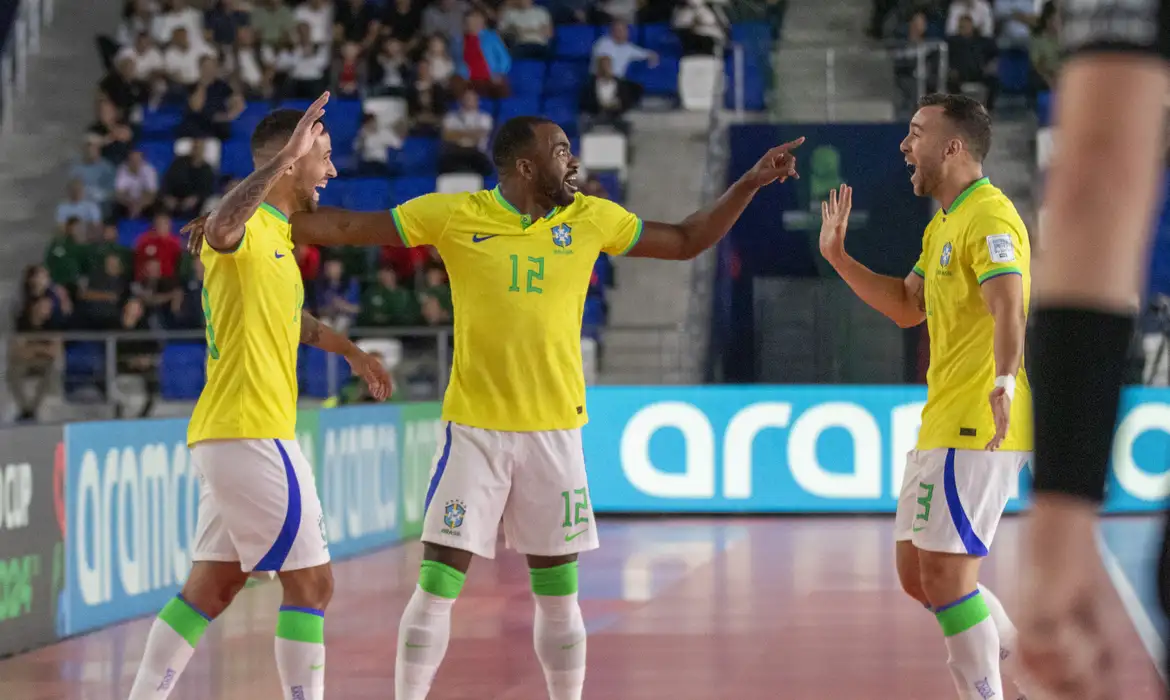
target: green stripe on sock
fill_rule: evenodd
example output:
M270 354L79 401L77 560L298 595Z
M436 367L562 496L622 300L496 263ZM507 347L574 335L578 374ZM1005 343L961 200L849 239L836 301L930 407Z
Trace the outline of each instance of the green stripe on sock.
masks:
M574 561L554 567L529 570L532 589L536 595L547 596L565 596L574 594L578 592L578 563Z
M420 566L419 585L422 590L438 597L453 599L457 598L466 580L466 575L450 566L430 560L424 560Z
M963 602L936 613L936 617L946 637L954 636L966 631L990 617L990 610L980 592Z
M278 621L276 631L276 636L285 640L320 644L324 643L324 619L321 615L292 610L281 610L278 614Z
M169 626L189 643L192 648L196 647L200 639L210 624L207 619L183 600L177 597L171 599L159 613L158 618Z

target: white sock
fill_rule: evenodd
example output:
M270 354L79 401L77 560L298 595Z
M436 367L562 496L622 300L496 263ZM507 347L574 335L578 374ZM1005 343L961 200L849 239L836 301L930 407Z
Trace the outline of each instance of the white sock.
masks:
M534 625L534 647L545 674L550 700L580 700L584 683L586 666L586 631L576 593L563 596L534 595L536 606Z
M195 647L210 622L208 618L189 604L180 596L171 600L161 611L151 627L141 663L129 696L129 700L162 700L168 697L194 654Z
M1024 685L1020 681L1019 667L1010 662L1017 650L1018 632L999 599L987 588L980 583L980 591L986 603L999 637L1001 672L1004 678L1005 685L1014 687L1014 697L1023 699L1025 691Z
M1004 697L999 665L1000 645L997 631L986 602L980 592L976 590L963 598L936 611L936 616L943 630L949 655L948 662L960 696L964 700L987 700Z
M323 633L323 611L297 607L283 606L279 610L275 644L276 663L282 686L284 700L320 700L324 699L325 679L325 649Z
M400 623L395 672L395 700L425 700L438 669L445 655L450 638L451 612L455 599L431 595L417 586L405 609Z

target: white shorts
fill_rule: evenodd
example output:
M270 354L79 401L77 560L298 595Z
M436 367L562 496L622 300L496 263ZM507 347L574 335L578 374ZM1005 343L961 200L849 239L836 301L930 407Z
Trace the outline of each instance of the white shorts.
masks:
M909 452L895 518L895 540L912 542L917 548L928 551L986 556L1008 501L1018 485L1020 470L1031 461L1032 452L968 450L941 448L923 451L915 450Z
M494 558L501 519L508 547L526 555L559 556L595 549L600 545L589 496L580 430L509 432L485 430L447 422L442 446L437 450L426 498L422 541L467 551L488 559Z
M243 571L288 571L318 566L330 562L322 509L311 468L295 440L243 439L200 442L191 448L191 453L201 484L193 561L239 562Z

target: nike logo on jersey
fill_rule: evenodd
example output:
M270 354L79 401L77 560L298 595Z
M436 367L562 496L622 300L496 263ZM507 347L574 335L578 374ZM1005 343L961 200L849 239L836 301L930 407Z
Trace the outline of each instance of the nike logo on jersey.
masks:
M479 243L498 236L498 234L493 235L489 235L475 234L472 239L473 243Z
M588 532L588 528L584 529L575 533L565 535L565 542L569 542L571 541L580 535Z
M278 251L275 254L276 259L281 259L286 256Z

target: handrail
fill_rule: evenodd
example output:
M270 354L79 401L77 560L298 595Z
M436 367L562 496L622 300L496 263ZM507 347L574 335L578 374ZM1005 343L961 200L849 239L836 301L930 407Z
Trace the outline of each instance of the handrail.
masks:
M17 0L16 15L8 34L0 37L0 133L11 134L14 130L15 100L26 93L28 82L28 65L30 57L39 53L42 45L42 29L50 24L54 15L55 0Z

